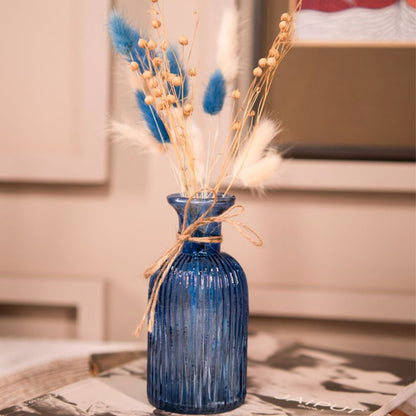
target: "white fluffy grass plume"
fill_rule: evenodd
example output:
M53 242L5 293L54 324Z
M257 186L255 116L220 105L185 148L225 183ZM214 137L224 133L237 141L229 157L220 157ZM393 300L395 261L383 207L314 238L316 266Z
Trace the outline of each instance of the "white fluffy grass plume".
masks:
M241 170L239 177L244 187L255 188L260 190L264 188L267 182L271 177L279 168L281 164L282 159L280 155L275 151L268 151L265 156L256 163Z
M272 120L265 117L263 117L254 129L246 143L240 151L238 156L234 164L233 172L236 174L245 166L249 166L259 161L262 157L267 147L280 131L279 125Z
M264 117L253 131L247 142L241 150L233 166L233 175L239 178L244 186L249 187L257 187L262 188L275 171L279 168L281 161L281 156L273 149L267 149L270 144L280 131L279 125L273 121Z
M150 153L154 154L163 152L163 148L161 144L157 142L147 129L143 127L133 127L127 124L112 121L110 126L109 131L111 135L111 139L116 142L120 142L128 146L136 148L139 152L144 153Z
M237 77L239 69L239 15L234 1L232 6L224 12L218 36L218 43L217 60L219 68L222 72L226 81L229 82L233 82Z

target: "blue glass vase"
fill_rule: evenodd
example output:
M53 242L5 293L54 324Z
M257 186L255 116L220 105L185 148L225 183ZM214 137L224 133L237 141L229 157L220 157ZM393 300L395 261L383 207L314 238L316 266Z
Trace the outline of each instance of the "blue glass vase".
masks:
M241 405L244 401L246 393L248 302L248 291L245 273L236 260L228 254L221 252L219 243L200 243L186 241L182 250L174 262L161 287L155 313L154 330L148 334L147 392L150 403L159 409L177 413L200 414L218 413L231 410ZM192 200L189 206L186 227L209 209L213 202L212 198ZM219 195L217 201L208 216L219 216L234 204L236 197ZM179 230L181 230L187 198L174 194L166 198L179 215ZM192 236L221 236L221 223L212 223L200 227ZM150 280L149 295L152 290L156 274Z

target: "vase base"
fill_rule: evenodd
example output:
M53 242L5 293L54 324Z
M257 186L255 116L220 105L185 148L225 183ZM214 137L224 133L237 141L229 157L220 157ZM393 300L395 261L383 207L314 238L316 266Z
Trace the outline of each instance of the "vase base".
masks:
M163 402L155 403L149 399L149 402L155 407L160 410L172 413L185 414L191 415L192 414L214 414L227 412L235 409L244 404L245 398L242 399L233 403L225 405L217 404L210 406L206 406L201 409L195 408L191 408L184 406L177 405L169 403L161 403Z

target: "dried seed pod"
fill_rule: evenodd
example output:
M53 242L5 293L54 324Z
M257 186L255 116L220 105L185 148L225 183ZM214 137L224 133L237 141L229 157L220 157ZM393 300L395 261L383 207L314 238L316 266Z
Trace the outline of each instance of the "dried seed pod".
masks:
M139 67L138 63L134 61L133 61L130 63L130 67L132 71L137 71Z
M282 42L286 42L288 39L288 34L286 32L282 32L278 34L279 38Z
M158 57L155 57L153 60L153 62L154 66L159 67L162 63L162 59Z
M241 129L241 123L242 122L238 121L234 123L232 128L236 131Z
M189 76L191 76L192 77L197 75L197 71L196 68L192 67L191 67L188 72Z
M158 2L158 0L152 0L153 4L154 3Z
M288 22L292 21L292 16L288 13L283 13L281 16L281 21L285 21Z
M138 41L138 46L141 48L146 48L147 46L147 41L145 39L141 38Z
M161 27L161 21L157 19L153 19L151 23L153 28L157 29Z
M167 50L169 46L169 45L168 41L164 40L163 40L160 45L161 49L163 50Z
M151 79L153 76L152 72L147 70L143 72L143 78L147 80Z
M271 48L269 51L269 57L273 57L277 59L279 58L280 54L278 50L274 48Z
M272 57L269 57L267 60L267 65L270 67L275 67L277 65L277 61L276 58Z
M188 41L187 37L183 36L181 36L178 41L179 43L180 44L184 46L188 45Z
M267 60L266 58L263 58L259 59L258 63L261 68L265 68L267 65Z
M182 78L179 76L174 76L172 79L171 83L175 86L178 86L182 85Z
M148 44L148 48L151 50L155 49L157 46L156 42L152 40L149 40Z
M153 79L152 77L149 81L149 86L152 88L156 88L158 85L157 79L153 77Z
M232 98L237 100L238 99L241 97L241 93L239 89L234 89L236 90L232 91Z
M146 96L144 101L146 101L144 102L148 105L152 105L155 101L155 100L153 96Z
M251 112L247 115L250 117L254 117L255 115L256 114L254 110L250 111Z
M161 110L165 110L168 106L167 102L164 100L162 101L158 104L158 109Z
M176 101L176 97L174 95L170 94L166 96L167 100L170 104L174 104Z
M160 97L162 96L162 92L160 88L156 88L153 92L154 96L156 97Z
M284 32L287 32L289 30L289 26L287 22L285 21L281 21L279 24L279 29Z
M166 76L169 83L172 83L173 81L174 76L175 78L175 74L169 73L168 72Z
M261 77L263 73L262 69L260 67L256 67L255 69L254 67L253 74L256 77Z
M193 107L192 105L188 103L189 104L185 104L185 106L183 108L183 112L185 116L189 116L191 115L193 111Z

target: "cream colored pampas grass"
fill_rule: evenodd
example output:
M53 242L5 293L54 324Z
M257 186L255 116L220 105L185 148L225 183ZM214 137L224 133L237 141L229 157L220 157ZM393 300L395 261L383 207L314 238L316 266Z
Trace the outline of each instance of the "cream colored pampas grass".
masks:
M111 138L114 142L121 142L122 144L136 148L139 152L144 153L156 154L164 151L163 146L154 139L148 131L148 130L141 126L137 127L133 127L127 124L112 121L109 130Z
M280 165L281 159L280 155L274 150L268 148L273 139L278 135L280 128L277 123L267 118L263 117L253 131L247 142L238 154L233 167L233 177L240 179L243 185L247 187L258 187L262 188L270 177Z
M253 188L259 190L263 190L267 183L273 175L279 168L282 161L282 157L276 151L270 150L266 154L262 159L252 165L247 166L242 169L239 175L241 182L244 187Z
M239 15L234 2L233 6L225 11L222 20L218 37L218 43L217 60L219 68L222 72L226 81L230 83L234 81L237 77L239 69Z
M237 160L241 158L243 159L242 162L247 165L251 165L261 159L262 156L267 147L278 134L280 132L280 128L278 124L272 120L265 117L263 117L258 124L254 129L246 144L241 151L241 156Z

